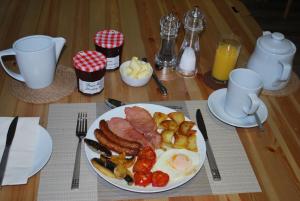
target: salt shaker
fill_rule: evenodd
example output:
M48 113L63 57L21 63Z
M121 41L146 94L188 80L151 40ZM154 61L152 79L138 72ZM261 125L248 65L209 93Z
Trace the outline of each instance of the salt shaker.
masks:
M160 70L164 68L171 68L175 69L177 60L175 49L175 42L180 24L180 23L177 17L176 17L172 12L167 15L162 17L160 20L160 26L161 30L160 34L161 38L161 46L159 51L155 56L155 61L157 69Z
M188 11L185 15L184 21L185 35L183 42L180 49L178 59L176 71L180 74L185 77L189 77L194 76L197 72L197 66L199 55L200 48L199 41L199 34L204 28L204 16L202 12L200 11L198 7L194 7L192 10Z

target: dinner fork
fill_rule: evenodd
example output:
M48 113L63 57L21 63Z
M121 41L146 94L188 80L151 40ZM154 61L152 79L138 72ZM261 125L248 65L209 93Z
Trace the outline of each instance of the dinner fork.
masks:
M78 113L76 129L76 136L79 138L76 151L75 166L74 164L73 177L72 182L71 189L78 189L79 187L79 181L80 165L81 149L81 145L82 139L86 136L87 132L87 113L79 112L81 113Z

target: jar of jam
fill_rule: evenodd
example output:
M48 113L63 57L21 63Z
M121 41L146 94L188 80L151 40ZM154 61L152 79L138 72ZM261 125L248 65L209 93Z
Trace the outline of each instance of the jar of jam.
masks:
M92 95L99 94L104 88L104 77L106 69L106 57L102 54L96 51L79 51L73 58L73 64L76 72L77 78L77 83L79 92L83 93L85 95Z
M104 30L96 33L94 39L96 50L97 51L105 55L107 59L107 63L106 70L110 71L115 70L120 66L121 62L121 54L123 45L124 37L122 33L115 30Z

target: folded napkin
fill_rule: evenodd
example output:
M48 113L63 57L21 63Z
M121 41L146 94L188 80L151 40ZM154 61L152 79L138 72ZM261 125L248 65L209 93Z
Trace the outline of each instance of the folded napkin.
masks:
M2 185L10 185L23 184L27 183L28 178L33 171L34 159L35 154L37 145L39 132L38 133L39 117L23 117L18 119L17 127L13 141L10 150L7 163L6 169L3 180ZM0 161L4 151L8 129L13 119L12 117L0 117Z

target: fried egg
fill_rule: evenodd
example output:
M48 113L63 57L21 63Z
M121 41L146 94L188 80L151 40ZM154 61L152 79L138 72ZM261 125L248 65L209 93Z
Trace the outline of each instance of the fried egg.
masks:
M152 170L154 171L159 170L160 170L168 174L170 178L170 182L175 182L184 179L184 178L193 174L197 171L200 165L200 157L199 153L190 151L185 149L170 149L161 154L160 155Z

